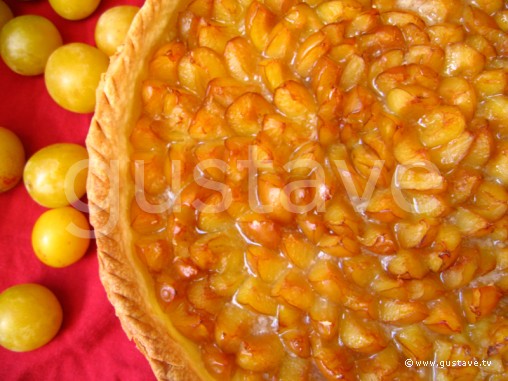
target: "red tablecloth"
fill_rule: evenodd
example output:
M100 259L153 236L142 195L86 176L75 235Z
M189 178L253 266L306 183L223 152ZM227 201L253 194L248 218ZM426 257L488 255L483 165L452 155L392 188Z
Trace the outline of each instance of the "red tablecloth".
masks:
M70 381L114 380L129 381L150 381L155 379L146 361L123 332L99 280L95 244L83 259L68 268L54 269L43 265L33 254L30 237L33 224L44 209L31 200L21 182L15 189L0 195L0 291L19 283L35 282L46 286L54 292L61 302L64 313L64 321L58 336L47 345L32 352L16 353L0 348L0 381L43 381L47 380ZM41 148L50 144L61 142L84 143L91 115L80 115L63 110L53 102L47 93L42 76L24 77L13 73L0 61L0 125L15 131L23 142L28 157ZM15 15L38 14L49 18L61 32L64 43L83 42L94 44L93 33L98 16L108 8L122 4L141 5L142 0L103 0L93 16L81 21L67 21L58 16L50 7L47 1L33 1L5 0Z

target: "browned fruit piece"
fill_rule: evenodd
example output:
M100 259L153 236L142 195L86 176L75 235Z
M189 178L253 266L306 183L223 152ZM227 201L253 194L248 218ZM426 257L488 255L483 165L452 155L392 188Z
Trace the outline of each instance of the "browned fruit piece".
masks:
M373 322L359 319L353 314L346 313L343 317L340 324L340 337L345 346L355 351L362 353L375 353L386 347L386 339L382 333L380 326Z
M462 303L468 322L473 323L489 315L496 307L502 295L498 289L494 286L483 286L481 287L467 289L462 292Z
M310 285L307 280L303 272L295 269L289 269L275 284L271 293L274 296L280 297L289 304L305 311L309 311L312 306L315 296Z
M454 306L446 299L440 299L431 305L429 316L423 321L423 324L433 331L445 335L450 335L461 332L463 327L463 323Z
M262 335L251 336L243 340L236 355L236 363L244 369L259 372L265 372L276 369L279 367L284 355L284 349L278 336L274 334L266 334Z
M419 302L404 301L396 300L382 300L378 307L378 315L380 320L387 323L402 326L419 322L423 320L429 315L429 311L425 305Z
M404 353L413 358L420 360L426 360L431 358L432 352L432 341L423 328L419 325L411 325L403 328L397 332L396 337L398 341L402 346Z

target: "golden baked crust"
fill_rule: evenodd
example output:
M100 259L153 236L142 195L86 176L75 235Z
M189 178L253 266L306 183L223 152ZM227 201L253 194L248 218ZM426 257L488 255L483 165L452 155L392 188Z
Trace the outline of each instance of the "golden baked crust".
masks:
M100 278L124 330L150 362L152 369L159 380L199 380L193 361L188 360L188 354L169 335L159 315L153 312L154 306L146 296L148 291L139 280L143 275L138 273L132 257L131 240L128 236L130 230L127 204L132 191L132 185L125 181L128 176L128 142L129 130L137 117L137 89L148 58L158 44L169 36L179 4L178 0L148 0L135 18L123 48L113 57L107 74L103 77L97 93L97 106L86 141L90 159L90 168L88 180L88 196L91 222L95 229L100 270Z

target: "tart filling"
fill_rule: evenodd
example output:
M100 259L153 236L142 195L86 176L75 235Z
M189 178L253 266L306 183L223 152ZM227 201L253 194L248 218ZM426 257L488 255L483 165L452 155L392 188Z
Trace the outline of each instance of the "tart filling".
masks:
M502 1L461 2L457 1L267 1L197 0L183 4L166 1L148 1L133 27L124 50L103 83L108 105L99 104L90 135L92 221L96 227L104 281L123 323L150 360L160 380L180 368L180 379L374 380L429 379L433 375L441 379L501 380L508 362L507 277L508 201L508 35L508 8ZM125 302L118 302L111 278L119 275L138 288L132 297L150 334L124 316ZM404 360L437 362L478 361L479 366L408 367ZM112 194L119 188L119 202L113 206Z

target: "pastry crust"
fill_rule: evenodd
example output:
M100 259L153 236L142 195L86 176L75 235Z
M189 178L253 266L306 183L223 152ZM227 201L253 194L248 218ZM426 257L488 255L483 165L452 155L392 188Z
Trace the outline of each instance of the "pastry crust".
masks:
M137 268L132 254L129 217L130 201L133 195L132 182L124 181L130 177L128 159L129 155L128 140L130 129L139 114L139 89L148 58L158 44L171 36L181 0L147 0L134 20L123 47L112 59L109 69L103 77L97 93L97 106L86 141L90 159L88 182L87 186L91 221L94 227L97 241L100 278L125 332L149 361L158 380L179 380L186 381L202 379L203 367L191 360L186 350L171 337L155 303L151 304L146 280Z

